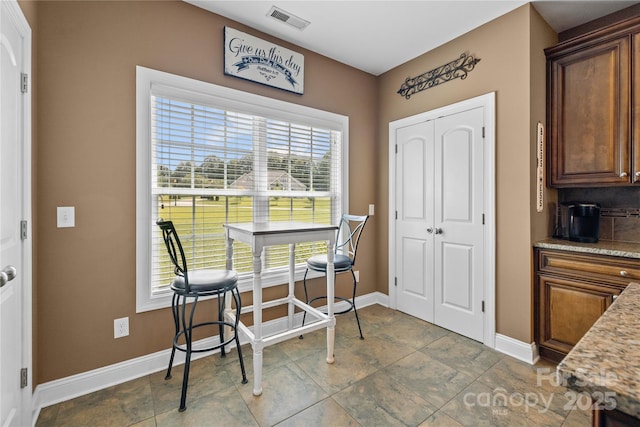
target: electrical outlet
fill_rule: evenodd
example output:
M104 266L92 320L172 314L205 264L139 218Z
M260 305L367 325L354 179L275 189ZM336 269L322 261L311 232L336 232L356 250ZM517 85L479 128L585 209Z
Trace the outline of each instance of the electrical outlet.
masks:
M356 282L357 284L359 281L359 271L354 271L354 274Z
M114 339L124 337L129 335L129 321L128 317L123 317L125 318L114 319Z

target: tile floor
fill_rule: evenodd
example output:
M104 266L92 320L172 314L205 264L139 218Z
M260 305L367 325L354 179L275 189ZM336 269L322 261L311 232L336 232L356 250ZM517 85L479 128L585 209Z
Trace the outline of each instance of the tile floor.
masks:
M177 412L183 367L176 366L172 380L165 381L163 371L42 409L37 423L37 427L70 426L305 426L590 426L590 411L572 408L577 396L552 382L554 366L543 362L533 367L454 333L393 310L375 305L359 309L365 340L359 340L353 312L337 318L335 365L326 364L326 334L324 330L305 335L304 340L294 339L267 348L264 353L263 394L258 397L252 395L252 356L250 347L243 346L249 383L241 384L241 374L235 351L223 360L217 353L193 362L185 412Z

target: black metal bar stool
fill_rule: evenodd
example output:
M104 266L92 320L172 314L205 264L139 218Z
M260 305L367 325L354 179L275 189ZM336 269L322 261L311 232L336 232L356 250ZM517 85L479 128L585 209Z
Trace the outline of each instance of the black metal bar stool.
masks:
M334 314L343 314L353 310L355 314L360 336L360 339L364 339L361 328L356 308L355 301L357 283L353 268L355 264L358 244L368 216L362 216L343 214L339 226L334 259L334 270L336 274L343 272L350 271L353 278L353 292L350 298L335 296L335 300L344 301L349 304L347 309ZM326 295L319 296L309 299L307 284L307 275L310 270L326 273L328 260L326 254L313 256L307 260L307 267L303 280L306 304L310 304L315 301L321 299L327 299ZM306 319L306 311L303 316L303 326Z
M242 374L242 384L247 383L245 368L238 333L238 326L241 308L241 300L237 285L237 272L230 270L204 269L188 270L184 251L172 221L166 221L159 219L156 224L161 228L164 241L175 270L175 277L171 285L174 294L172 300L172 310L175 326L175 332L169 364L165 380L170 379L176 349L186 353L180 405L179 409L180 413L186 409L186 397L191 357L193 352L206 352L220 349L222 357L226 357L225 347L235 341ZM217 320L193 324L194 315L199 297L217 296L218 313ZM218 326L220 342L214 346L201 349L193 349L192 344L193 329L210 325ZM224 320L225 299L228 292L232 295L235 305L235 321L232 323ZM233 333L225 339L224 334L224 326L232 328ZM179 344L180 336L184 336L185 344ZM187 302L191 303L191 308L187 307Z

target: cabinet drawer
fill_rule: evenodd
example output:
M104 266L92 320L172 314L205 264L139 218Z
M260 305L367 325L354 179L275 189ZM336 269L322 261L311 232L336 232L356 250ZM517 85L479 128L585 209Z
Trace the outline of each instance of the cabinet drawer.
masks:
M539 272L574 277L585 280L625 287L629 282L640 280L640 260L621 258L599 255L579 254L581 253L549 250L538 250L537 268Z

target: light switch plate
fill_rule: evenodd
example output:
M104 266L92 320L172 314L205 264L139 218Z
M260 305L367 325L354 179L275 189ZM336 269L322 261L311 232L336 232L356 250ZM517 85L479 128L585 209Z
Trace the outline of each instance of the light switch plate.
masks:
M369 215L374 215L375 213L375 205L373 204L369 204Z
M75 227L75 207L57 207L57 228L64 228Z

